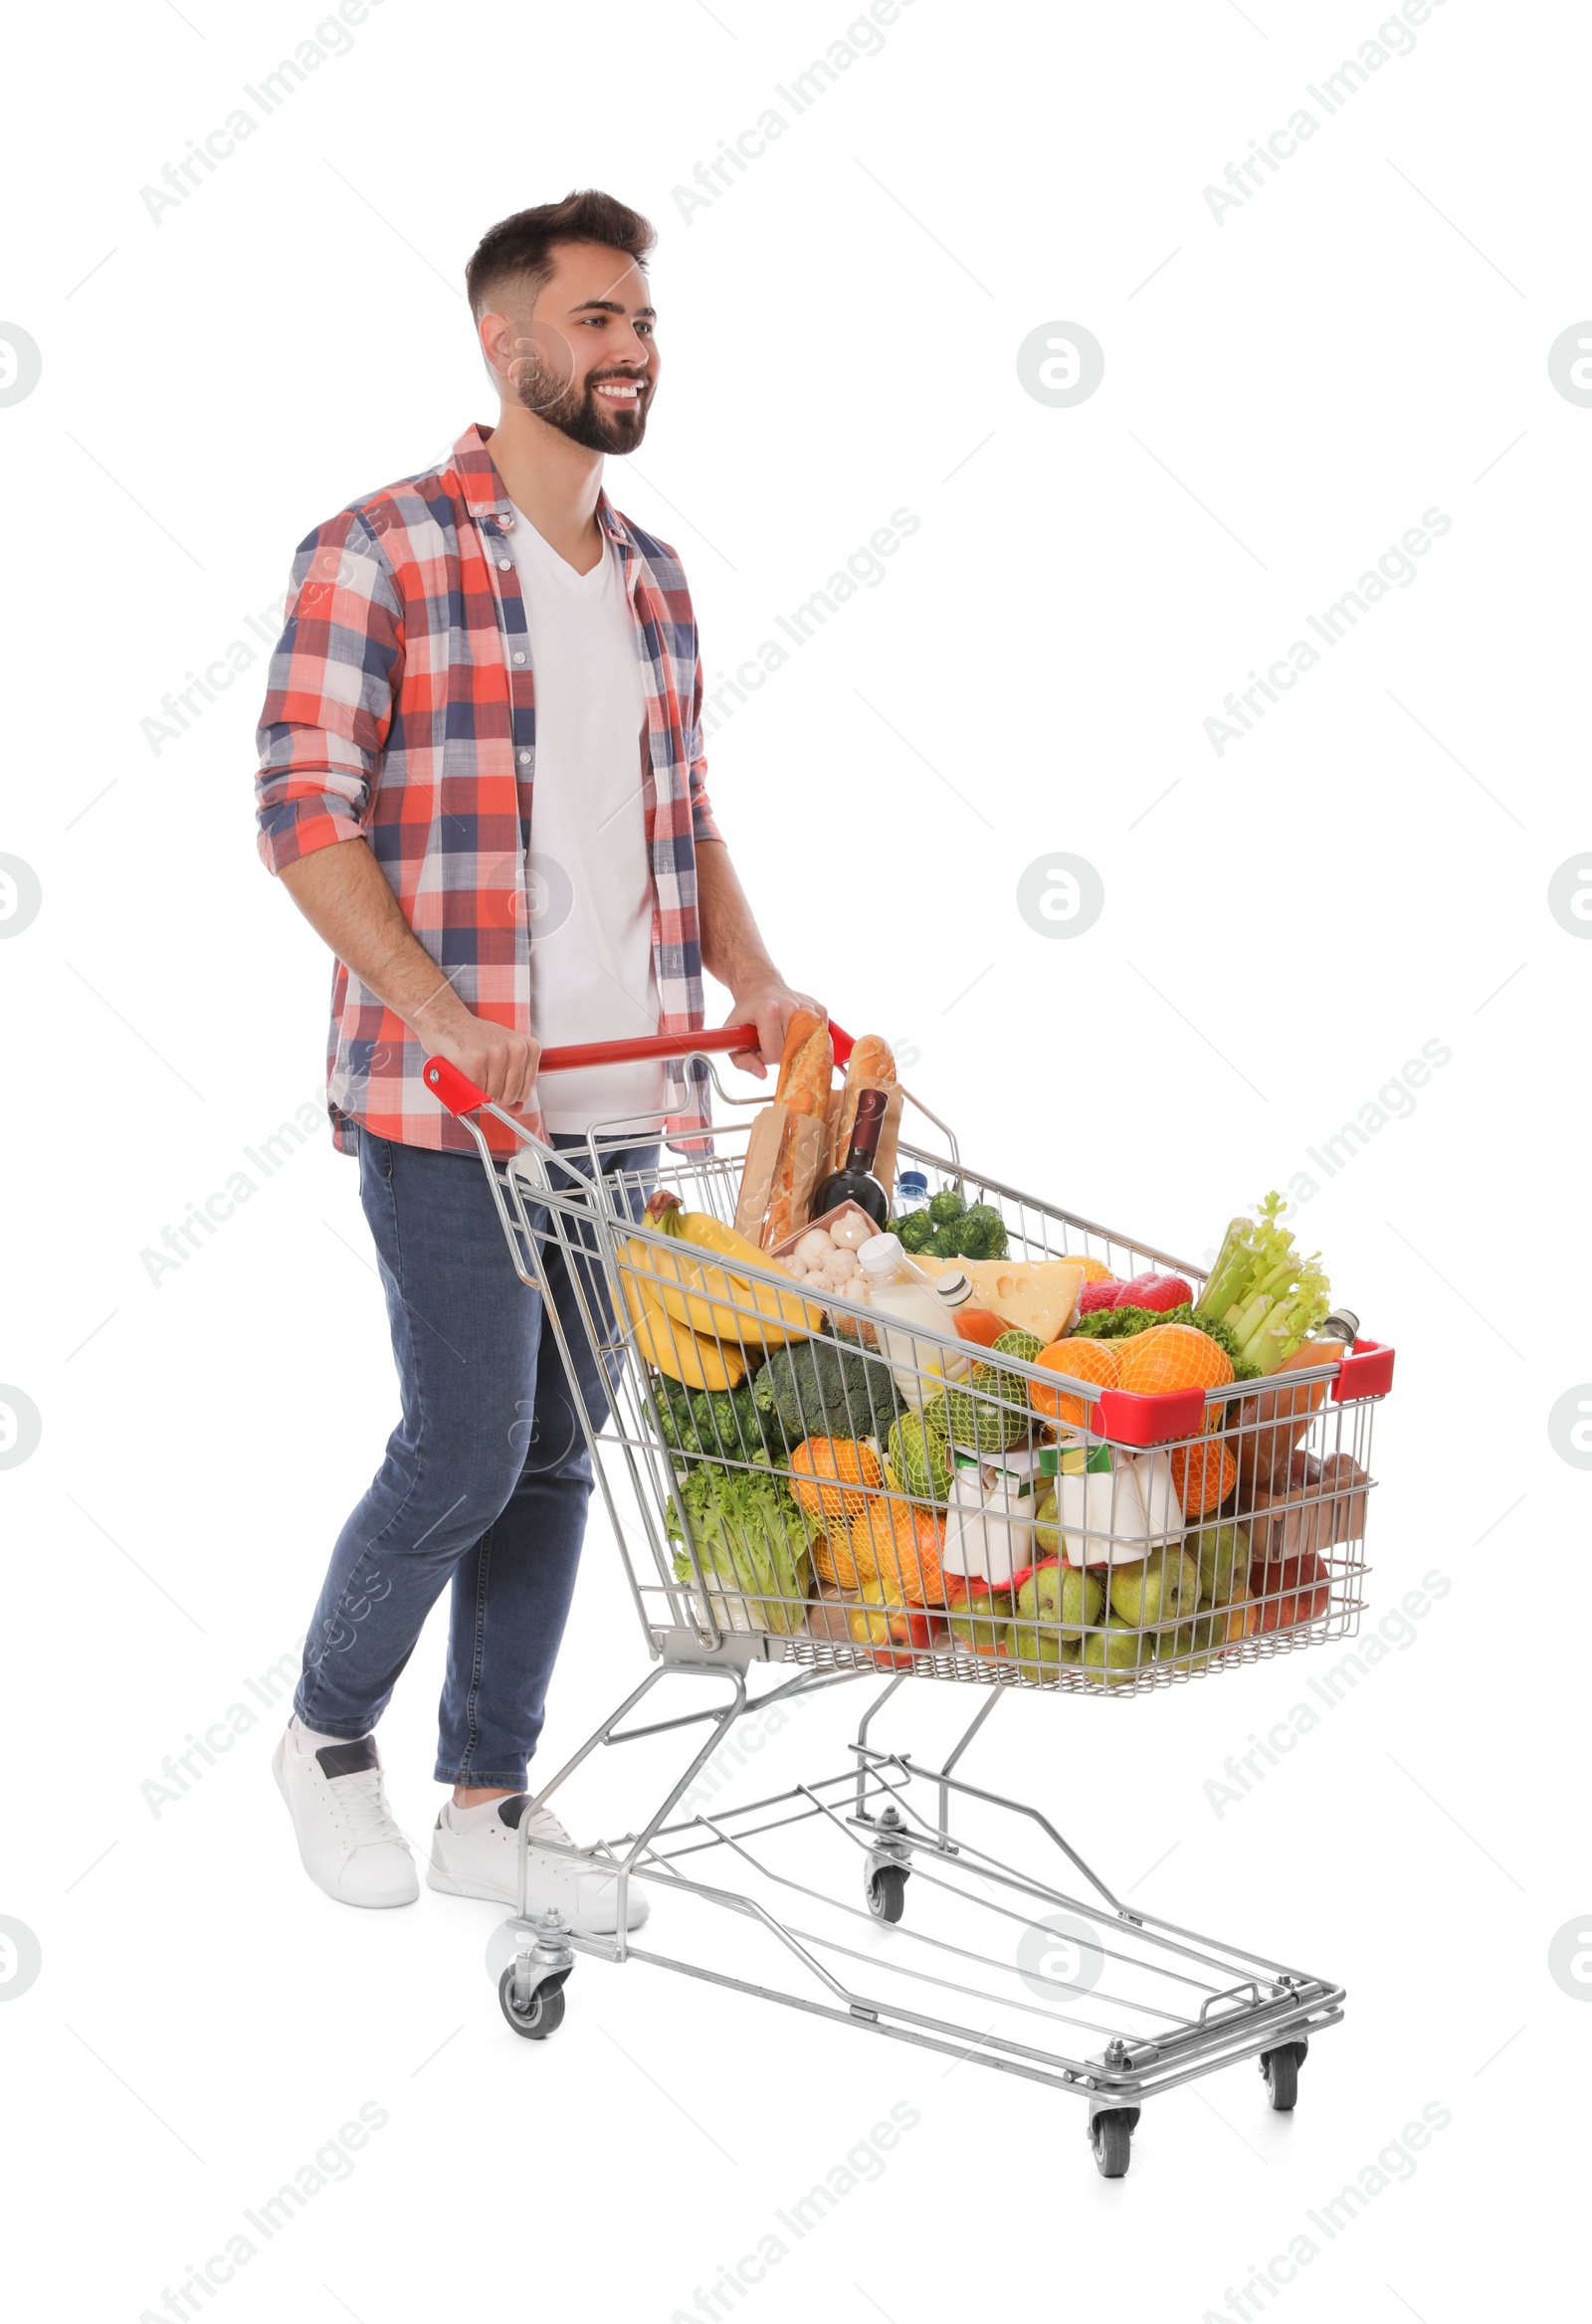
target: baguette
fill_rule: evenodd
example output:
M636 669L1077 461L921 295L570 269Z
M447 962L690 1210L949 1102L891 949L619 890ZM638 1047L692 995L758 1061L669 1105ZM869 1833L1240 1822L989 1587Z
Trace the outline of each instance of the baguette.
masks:
M849 1151L859 1098L866 1087L882 1085L893 1087L896 1081L896 1062L889 1044L879 1036L865 1035L855 1043L848 1065L844 1084L836 1111L831 1152L831 1167L835 1172L843 1169Z
M797 1086L783 1100L788 1112L773 1175L766 1219L760 1240L764 1249L771 1249L786 1238L798 1223L793 1216L797 1154L796 1120L813 1116L816 1109L813 1094L809 1087Z
M833 1045L827 1019L803 1008L794 1013L788 1025L775 1093L776 1101L790 1101L795 1091L805 1090L812 1101L804 1110L822 1114L827 1103L833 1072Z

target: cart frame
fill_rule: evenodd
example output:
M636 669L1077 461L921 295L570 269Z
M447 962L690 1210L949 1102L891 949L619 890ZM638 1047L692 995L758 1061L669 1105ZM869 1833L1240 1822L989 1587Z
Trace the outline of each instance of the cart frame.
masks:
M1274 2109L1291 2110L1309 2036L1343 2019L1344 1990L1329 1979L1196 1932L1123 1902L1039 1808L970 1782L956 1769L1010 1686L1106 1693L1098 1681L1066 1667L1043 1674L969 1654L907 1653L861 1716L847 1768L715 1812L676 1815L694 1783L744 1717L877 1671L879 1657L838 1643L731 1627L715 1618L714 1596L690 1549L693 1583L638 1581L614 1484L577 1384L573 1397L655 1666L529 1800L519 1824L517 1911L494 1934L487 1956L504 2018L517 2034L539 2040L559 2025L575 1956L641 1962L1083 2096L1094 2158L1104 2176L1121 2176L1144 2101L1251 2056L1259 2059ZM602 1175L605 1160L638 1138L633 1121L595 1124L587 1137L590 1184L561 1190L568 1163L435 1058L425 1078L477 1142L516 1273L537 1289L536 1246L551 1235L562 1248L577 1314L546 1307L571 1384L578 1382L569 1333L584 1330L618 1392L616 1233L636 1234L633 1194ZM557 1853L614 1881L618 1927L611 1938L578 1933L559 1914L528 1911L530 1820L597 1750L698 1726L708 1733L638 1830ZM626 1928L632 1882L676 1892L748 1924L795 1976L776 1983L633 1942ZM911 1675L971 1680L987 1690L939 1766L870 1740L874 1725ZM1232 1666L1357 1630L1364 1556L1345 1561L1355 1586L1323 1617L1152 1674L1153 1683ZM1009 1943L1012 1922L1040 1943L1040 1966L935 1936L911 1923L878 1948L878 1922L899 1922L908 1881ZM753 1028L543 1055L542 1071L646 1054L698 1060L723 1105L762 1105L725 1094L706 1053L756 1047ZM624 1464L660 1578L668 1571L652 1509L672 1474L645 1367L636 1359L651 1444L620 1434ZM1366 1415L1390 1378L1391 1352L1359 1341L1351 1358L1290 1375L1290 1383ZM849 1854L865 1903L855 1907L766 1860L765 1834ZM1199 1279L1204 1270L980 1175L976 1183L1028 1218L1057 1220L1078 1235ZM633 1724L630 1717L665 1679L726 1689L718 1703ZM1040 1844L1039 1869L972 1836L976 1817ZM946 1156L902 1144L901 1154L960 1180L964 1170L954 1132L911 1098L947 1141ZM976 2003L982 2027L911 2005L925 1986ZM682 1868L703 1854L755 1873L761 1894ZM490 1113L514 1133L522 1148L500 1169L481 1123ZM831 1927L799 1928L785 1913L787 1892L829 1911ZM796 1674L751 1691L753 1663L797 1662ZM1089 2003L1107 1966L1137 1990L1113 1995ZM862 1921L876 1949L845 1943L847 1917ZM1056 1977L1042 1964L1059 1947L1072 1972ZM996 1981L968 1983L970 1962Z

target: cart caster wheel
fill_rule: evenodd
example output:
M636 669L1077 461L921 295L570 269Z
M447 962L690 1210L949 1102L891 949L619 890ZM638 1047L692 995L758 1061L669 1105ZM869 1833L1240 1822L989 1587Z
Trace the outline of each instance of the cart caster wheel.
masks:
M513 1995L514 1966L511 1962L503 1971L498 1986L498 1999L503 2016L516 2034L531 2040L544 2039L558 2029L564 2017L565 1999L562 1989L567 1970L536 1987L527 2008L516 2005Z
M1273 2111L1293 2111L1296 2104L1298 2068L1307 2050L1307 2041L1301 2040L1278 2046L1263 2053L1259 2065L1268 2085L1269 2101Z
M1090 2126L1090 2136L1097 2168L1102 2177L1119 2178L1125 2175L1129 2167L1132 2133L1138 2118L1137 2109L1113 2109L1094 2114Z
M898 1923L903 1916L905 1883L908 1875L905 1866L888 1865L876 1869L869 1878L867 1892L869 1909L875 1917L888 1923Z

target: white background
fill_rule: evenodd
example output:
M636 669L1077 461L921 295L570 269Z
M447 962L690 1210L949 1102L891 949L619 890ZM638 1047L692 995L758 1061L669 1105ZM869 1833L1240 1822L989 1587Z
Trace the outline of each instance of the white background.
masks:
M43 1974L0 2011L0 2137L19 2312L137 2318L368 2101L391 2120L212 2303L228 2321L509 2312L669 2318L899 2101L922 2116L889 2162L739 2303L761 2319L1046 2312L1201 2317L1434 2100L1454 2116L1419 2161L1271 2302L1290 2317L1481 2317L1548 2292L1582 2194L1571 2142L1591 2015L1549 1978L1549 1940L1592 1903L1579 1791L1588 1477L1549 1446L1548 1409L1591 1372L1583 1202L1587 945L1548 913L1553 870L1589 846L1581 691L1589 411L1554 391L1548 346L1588 313L1587 24L1570 6L1451 0L1330 118L1304 93L1376 32L1375 6L1213 0L1064 12L919 0L799 118L773 93L846 31L843 6L373 7L351 41L156 224L139 194L315 28L312 8L135 4L33 17L11 34L4 315L42 348L40 385L0 413L10 656L0 847L38 874L43 908L0 949L11 1101L0 1372L43 1416L39 1450L0 1475L9 1785L0 1909L39 1937ZM180 1269L153 1283L139 1255L319 1087L328 964L254 856L250 784L265 658L157 755L139 725L281 595L294 544L345 500L429 464L489 402L458 284L475 239L501 214L591 182L653 216L665 382L637 472L609 474L619 505L684 550L712 671L735 666L899 506L921 529L711 743L714 805L779 963L852 1027L898 1037L917 1084L989 1169L1195 1259L1431 1040L1453 1060L1309 1204L1300 1232L1400 1367L1380 1425L1371 1621L1434 1569L1452 1584L1414 1634L1290 1759L1219 1816L1204 1786L1298 1699L1313 1663L1281 1662L1141 1703L1011 1702L977 1748L981 1777L1036 1798L1142 1906L1322 1969L1349 1988L1348 2020L1313 2044L1294 2118L1272 2115L1249 2065L1151 2107L1124 2182L1097 2179L1071 2100L635 1967L579 1966L555 2042L513 2040L479 1962L494 1909L432 1897L396 1915L339 1910L303 1881L268 1771L275 1712L157 1817L139 1788L301 1636L333 1534L377 1459L396 1396L351 1167L319 1133ZM1217 756L1201 725L1433 506L1452 529L1252 733ZM595 1522L546 1744L568 1749L646 1666L607 1530ZM380 1734L400 1820L425 1835L442 1638L432 1626ZM1097 868L1105 909L1077 941L1037 934L1015 907L1024 868L1062 850ZM1064 319L1100 340L1103 384L1071 410L1023 391L1018 345ZM1219 224L1202 190L1304 103L1320 130ZM688 221L674 191L774 102L789 130ZM798 1775L841 1762L851 1689L807 1708L770 1755ZM918 1687L897 1735L930 1752L961 1705ZM624 1824L644 1806L616 1754L583 1811Z

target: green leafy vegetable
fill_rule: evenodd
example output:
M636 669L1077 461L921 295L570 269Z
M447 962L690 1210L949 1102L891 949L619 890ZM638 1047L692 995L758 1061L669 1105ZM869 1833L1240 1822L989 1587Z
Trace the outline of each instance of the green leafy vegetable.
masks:
M1236 1381L1252 1380L1260 1376L1258 1366L1244 1357L1234 1331L1216 1318L1201 1313L1197 1307L1184 1302L1171 1310L1160 1312L1133 1306L1094 1310L1079 1319L1068 1336L1112 1341L1129 1338L1157 1325L1174 1323L1197 1327L1223 1349L1233 1363Z
M811 1586L810 1525L786 1483L763 1461L739 1470L710 1461L694 1461L678 1484L669 1513L670 1537L684 1541L688 1529L704 1577L743 1598L751 1625L775 1634L793 1634L804 1620L803 1605ZM688 1582L693 1578L689 1551L678 1549L674 1562L677 1581Z
M1294 1249L1293 1233L1280 1224L1286 1201L1274 1190L1259 1207L1256 1220L1236 1218L1231 1222L1211 1273L1197 1301L1195 1321L1213 1318L1229 1328L1237 1344L1238 1356L1262 1377L1276 1370L1325 1318L1330 1304L1330 1288L1317 1254L1302 1259Z
M765 1416L765 1427L782 1430L791 1450L809 1436L885 1439L901 1405L889 1365L884 1360L821 1338L791 1341L772 1351L757 1374L751 1392ZM776 1439L771 1448L778 1458L782 1448Z

